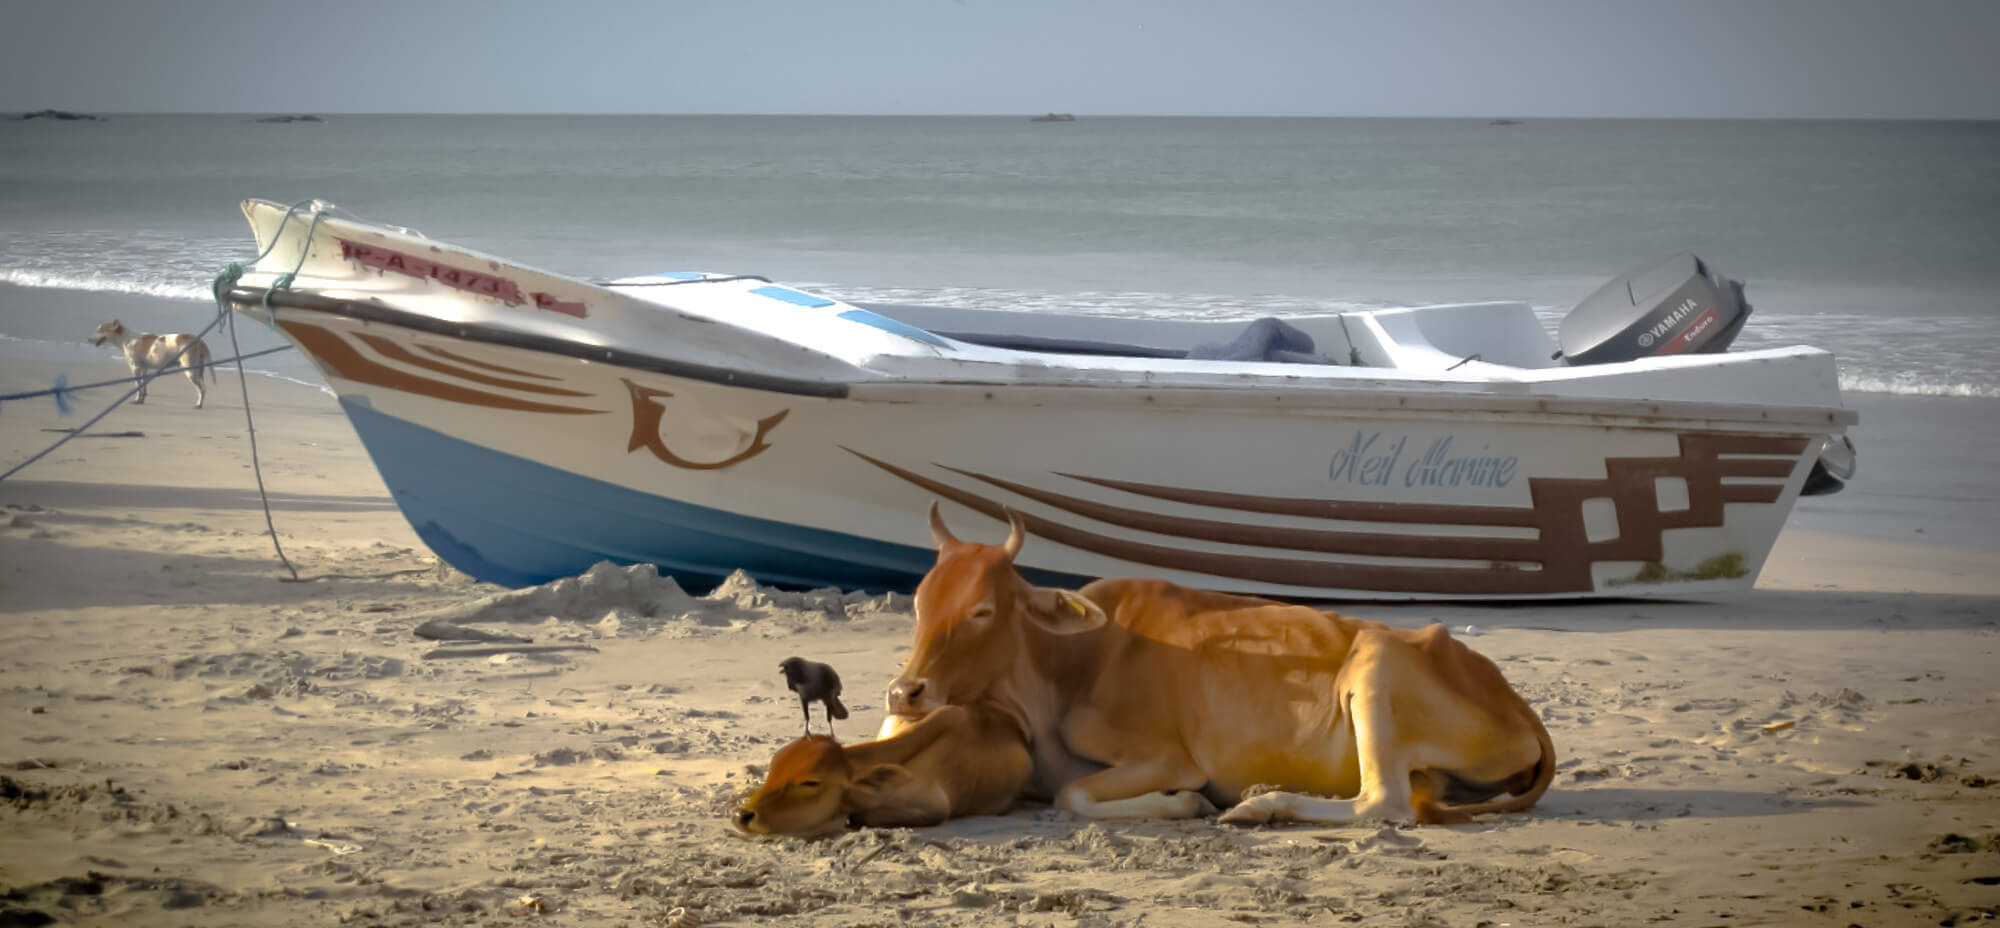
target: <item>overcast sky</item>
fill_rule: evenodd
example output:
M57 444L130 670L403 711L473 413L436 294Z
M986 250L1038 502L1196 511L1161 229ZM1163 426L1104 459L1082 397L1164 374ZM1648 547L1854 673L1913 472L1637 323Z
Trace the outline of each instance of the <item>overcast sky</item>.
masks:
M542 0L267 0L255 4L198 0L0 0L7 42L0 58L0 110L55 108L100 112L329 112L1022 114L1054 110L1090 114L1229 115L2000 118L2000 0L1651 0L1383 0L1361 3L1309 0Z

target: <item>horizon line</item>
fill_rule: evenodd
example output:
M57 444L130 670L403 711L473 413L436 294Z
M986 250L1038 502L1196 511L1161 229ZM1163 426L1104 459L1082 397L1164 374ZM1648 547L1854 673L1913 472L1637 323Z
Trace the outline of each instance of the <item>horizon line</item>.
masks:
M47 107L31 110L0 108L0 113L17 113L0 121L22 121L21 116L50 111L97 116L323 116L460 117L772 117L795 118L973 118L1022 119L1058 113L1082 119L1284 119L1450 121L1479 120L1604 121L1831 122L2000 122L2000 116L1764 115L1540 115L1516 113L1440 114L1305 114L1283 113L1230 114L1178 113L1091 113L1074 111L925 113L843 112L606 111L400 111L320 110L73 110Z

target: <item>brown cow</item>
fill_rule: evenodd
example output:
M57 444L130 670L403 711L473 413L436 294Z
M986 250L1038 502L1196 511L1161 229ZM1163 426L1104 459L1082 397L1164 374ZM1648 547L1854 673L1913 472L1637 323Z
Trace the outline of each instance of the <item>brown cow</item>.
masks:
M951 703L1016 720L1034 752L1034 791L1053 796L1059 807L1086 817L1157 817L1202 815L1205 799L1228 806L1258 785L1278 788L1233 805L1222 821L1255 824L1281 818L1330 823L1380 819L1450 824L1480 813L1531 809L1554 777L1555 751L1545 727L1490 661L1457 642L1438 624L1412 632L1298 605L1183 588L1158 580L1099 580L1075 592L1030 586L1012 566L1026 535L1018 515L1002 547L962 542L951 535L933 504L930 523L940 554L917 590L915 647L889 694L890 711L911 718Z
M810 734L783 747L773 759L766 781L744 800L733 817L738 829L755 834L817 835L838 831L851 824L881 827L933 826L953 817L1003 813L1024 790L1031 768L1024 733L1009 719L956 706L941 706L914 722L897 725L893 736L844 747L829 737Z

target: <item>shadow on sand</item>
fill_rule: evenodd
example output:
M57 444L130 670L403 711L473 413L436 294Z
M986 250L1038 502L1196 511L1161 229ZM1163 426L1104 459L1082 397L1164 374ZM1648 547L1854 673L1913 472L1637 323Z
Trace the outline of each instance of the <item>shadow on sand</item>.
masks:
M1819 798L1805 799L1789 797L1781 793L1707 789L1655 789L1620 787L1557 786L1541 799L1533 814L1537 817L1592 820L1602 822L1632 822L1684 818L1733 818L1808 813L1825 809L1862 807L1869 804L1858 800Z
M0 485L0 502L29 502L59 511L92 508L251 510L262 508L255 488L180 487L157 485L123 485L89 482L13 480ZM392 511L397 507L388 495L370 496L306 494L279 491L268 494L273 511L353 512L358 511ZM70 512L62 512L61 519L85 518Z
M2000 613L1991 597L1949 594L1857 591L1756 590L1704 600L1619 600L1488 603L1376 603L1320 604L1326 608L1407 628L1443 621L1456 635L1469 625L1478 630L1517 629L1572 633L1600 633L1674 629L1699 630L1863 630L2000 628ZM1467 639L1477 646L1477 636Z

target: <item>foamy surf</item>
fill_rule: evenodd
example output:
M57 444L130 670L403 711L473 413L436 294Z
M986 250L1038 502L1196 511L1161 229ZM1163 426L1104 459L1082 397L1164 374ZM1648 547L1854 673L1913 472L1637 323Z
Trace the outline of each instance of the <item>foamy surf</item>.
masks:
M1762 312L1753 317L1735 345L1740 349L1809 344L1832 351L1840 360L1840 385L1846 391L1927 397L2000 398L2000 374L1987 359L2000 347L2000 327L1982 317L1875 317L1850 314ZM920 304L1037 313L1073 313L1151 319L1241 319L1352 312L1415 305L1391 300L1352 301L1270 294L1171 293L1140 290L1085 290L1064 292L982 287L882 287L793 280L794 285L851 302ZM181 255L170 263L188 268L152 274L83 273L25 268L0 269L0 282L21 287L133 295L184 302L212 300L205 278L191 270L199 259ZM33 357L48 360L84 360L87 356L61 344L1 335L0 356ZM1533 307L1552 337L1568 307L1538 304Z
M98 274L82 275L15 269L0 271L0 282L24 287L128 294L178 300L212 301L213 297L207 286L167 280L133 280Z

